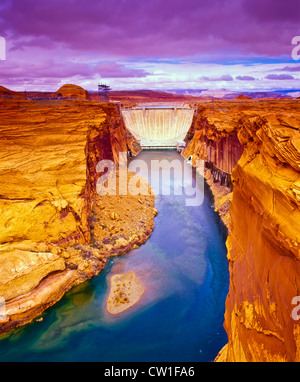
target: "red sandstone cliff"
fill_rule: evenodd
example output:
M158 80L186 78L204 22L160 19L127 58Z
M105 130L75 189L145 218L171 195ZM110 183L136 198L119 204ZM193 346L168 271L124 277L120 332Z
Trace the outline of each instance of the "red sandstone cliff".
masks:
M70 99L88 99L90 98L88 93L86 90L79 86L71 84L66 84L62 86L52 95L55 97L62 97Z
M127 133L120 119L117 106L85 101L64 101L55 103L10 100L2 99L0 103L0 147L1 184L0 193L0 293L7 301L8 315L0 330L5 331L28 322L54 303L70 288L101 271L109 255L123 253L146 240L153 227L153 199L98 198L94 189L96 176L95 165L101 159L117 160L119 151L128 150L138 152L139 146ZM226 206L230 199L230 234L227 241L230 276L230 288L226 303L225 326L228 336L228 343L218 356L218 361L298 361L300 356L299 323L291 317L293 297L299 295L299 243L300 221L299 209L300 181L299 175L300 157L299 129L300 123L298 100L262 101L217 101L213 109L209 103L201 108L190 134L191 139L183 155L207 160L207 177L211 182L223 220L228 216ZM223 187L233 183L233 192ZM127 208L120 212L116 206L121 204Z
M230 361L300 361L300 324L291 317L293 297L299 295L300 281L300 208L300 115L292 109L285 113L280 112L244 121L238 136L245 146L244 153L233 172L234 186L233 197L230 207L231 233L227 241L230 277L230 288L226 304L225 325L229 338L228 346L223 350L220 359Z
M232 192L231 172L236 165L243 151L243 145L238 141L237 134L239 127L239 121L238 116L234 114L228 115L226 107L221 108L212 112L210 103L198 108L198 113L194 120L188 135L188 143L182 154L184 156L191 159L194 166L198 159L205 160L205 177L215 196L215 206L227 228L229 229L229 201L232 196Z
M208 162L212 161L213 168L222 175L224 170L230 171L233 184L233 192L230 204L230 232L227 242L230 277L229 293L226 301L225 326L228 336L228 343L222 350L217 358L218 361L300 361L300 324L291 317L293 297L299 295L300 281L299 249L300 243L300 113L297 101L283 101L237 102L217 102L213 111L208 105L200 111L194 136L185 150L185 155L193 155L193 160L204 159ZM237 162L232 170L232 161L225 158L231 153ZM241 158L234 155L243 146ZM216 148L215 156L210 156L212 146ZM219 145L224 137L228 137L225 145ZM220 198L216 192L216 202Z
M104 267L109 256L124 253L145 241L153 229L153 219L156 213L153 196L99 196L95 191L97 161L104 159L111 159L117 163L119 151L139 152L139 145L126 130L120 119L118 107L113 104L102 104L85 100L81 101L38 101L18 100L2 98L0 102L0 209L1 214L0 227L0 296L4 298L6 303L6 320L0 322L0 332L7 331L29 322L62 297L70 288L100 272ZM134 215L133 219L128 218L128 214ZM119 212L121 204L124 213Z

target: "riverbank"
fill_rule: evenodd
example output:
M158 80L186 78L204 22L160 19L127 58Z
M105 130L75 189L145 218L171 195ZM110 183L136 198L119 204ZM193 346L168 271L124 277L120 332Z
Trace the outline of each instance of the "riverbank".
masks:
M105 268L98 276L71 289L62 299L43 314L43 321L36 322L7 334L4 339L1 335L0 345L1 361L15 361L130 362L211 362L228 340L223 326L224 314L224 303L228 289L228 266L222 225L217 215L211 207L212 201L208 191L204 196L204 202L200 205L191 207L186 205L186 194L174 195L172 191L170 195L156 194L155 207L159 212L155 219L155 228L146 242L122 256L110 256L107 260ZM143 285L144 293L135 305L117 315L110 314L106 308L113 275L127 274L133 271ZM93 220L95 245L105 237L110 239L116 235L114 230L111 236L108 226L117 223L126 230L123 213L115 208L118 202L112 204L108 197L103 210L98 211L93 203ZM135 159L145 161L148 169L153 160L180 160L183 166L191 167L175 150L144 150ZM140 201L141 195L131 199L132 207L137 206L134 218L144 215L142 208L149 207L145 198ZM100 252L98 248L89 246L85 258L91 265L95 262L90 258ZM105 231L97 233L98 225L105 225L104 220L108 228L100 227ZM162 187L169 183L167 177L162 177ZM78 246L72 246L72 251L79 250ZM119 198L121 207L125 204ZM119 216L110 216L113 212Z
M50 103L25 100L0 99L1 116L0 123L0 178L1 182L0 199L0 296L5 300L6 318L0 322L0 334L31 322L38 317L48 308L57 302L73 287L98 274L105 266L110 257L123 254L139 246L147 240L154 227L154 218L157 213L154 207L155 196L149 192L149 196L119 195L111 195L99 196L96 191L96 183L101 174L96 171L97 163L103 159L114 161L117 165L120 152L127 152L128 146L135 155L140 149L136 141L126 130L120 118L117 106L84 100L55 100ZM134 174L128 173L128 183Z

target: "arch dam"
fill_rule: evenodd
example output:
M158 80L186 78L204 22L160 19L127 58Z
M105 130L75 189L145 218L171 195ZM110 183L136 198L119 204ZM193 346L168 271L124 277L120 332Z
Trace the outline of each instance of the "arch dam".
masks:
M135 107L129 107L123 106L121 109L122 116L125 123L126 127L140 143L142 149L153 149L184 148L185 144L184 140L192 123L197 107L182 105L160 105L144 106L140 105Z

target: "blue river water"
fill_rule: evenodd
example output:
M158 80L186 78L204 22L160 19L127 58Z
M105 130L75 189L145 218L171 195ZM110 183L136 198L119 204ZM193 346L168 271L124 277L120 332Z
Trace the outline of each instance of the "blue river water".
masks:
M43 321L30 324L16 330L0 339L0 361L100 361L104 362L129 361L212 361L228 340L223 326L226 296L228 292L229 277L225 243L227 232L213 208L213 200L208 187L205 183L203 204L197 206L186 206L186 195L157 195L156 207L159 212L155 219L155 229L145 244L123 256L111 258L106 268L96 277L74 288L57 303L43 314ZM105 309L109 288L110 277L115 273L128 272L133 270L145 286L145 292L139 303L120 315L112 316ZM188 166L185 160L175 151L155 151L142 151L137 158L149 164L151 160L176 160L184 166ZM194 181L202 182L200 175L193 173ZM172 179L171 189L176 187L177 179Z

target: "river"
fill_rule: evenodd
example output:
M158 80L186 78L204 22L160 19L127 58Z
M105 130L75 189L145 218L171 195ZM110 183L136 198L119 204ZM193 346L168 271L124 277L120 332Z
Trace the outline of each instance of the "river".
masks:
M44 313L42 322L35 322L12 332L0 340L0 361L152 361L213 361L218 352L227 343L227 336L223 326L226 296L228 292L229 278L225 244L226 236L225 228L213 208L213 201L210 190L205 183L203 204L191 207L186 205L186 195L157 195L156 208L159 212L155 219L155 229L145 244L123 256L111 258L106 267L98 276L74 288L56 304ZM113 274L132 271L133 270L145 286L145 293L138 304L118 316L111 316L105 309L109 288L110 278ZM183 158L174 150L165 151L153 150L143 152L136 158L149 164L152 159L178 160L184 166L189 166ZM193 173L194 180L199 179L200 175ZM176 178L171 184L174 189L176 185Z

